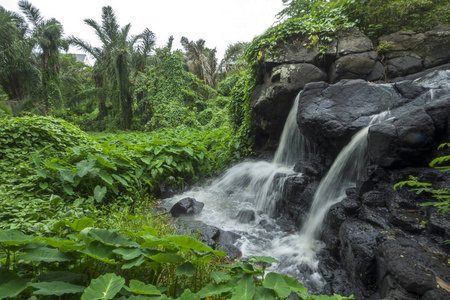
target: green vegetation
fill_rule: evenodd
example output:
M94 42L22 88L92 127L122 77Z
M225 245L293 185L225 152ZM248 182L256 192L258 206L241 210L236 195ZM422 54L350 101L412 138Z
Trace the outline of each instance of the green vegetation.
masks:
M50 238L27 235L17 230L0 230L0 259L4 262L0 270L0 298L27 299L30 295L46 300L51 297L85 299L227 299L231 296L248 299L283 299L294 293L302 299L354 299L336 295L332 296L310 296L300 282L289 276L266 271L266 265L277 261L269 257L250 257L248 261L217 265L227 253L214 250L190 237L175 235L160 235L153 227L145 226L138 232L128 231L129 238L115 230L92 228L94 221L90 218L84 218L69 222L61 222L58 226L68 228L72 233L62 238Z
M450 188L434 189L432 183L419 182L417 177L410 176L409 180L403 181L398 183L394 185L394 189L403 188L401 187L407 186L411 187L410 191L414 191L418 194L424 193L439 201L421 203L422 206L433 206L437 208L439 213L443 215L447 214L450 210ZM431 167L436 168L443 172L447 172L450 171L450 166L446 165L446 162L450 161L450 155L445 155L440 157L435 158L430 164ZM439 146L439 149L442 149L446 147L450 147L450 143L444 143ZM450 243L448 240L447 243Z
M63 26L58 20L42 18L39 10L27 1L18 1L22 15L0 8L0 207L0 298L37 299L227 299L282 299L293 293L304 299L347 299L339 296L310 296L298 281L288 276L267 272L266 265L277 261L267 257L250 257L248 261L229 262L224 253L208 247L190 237L178 236L167 215L157 214L155 194L160 183L179 188L219 172L235 160L241 159L252 151L254 131L250 99L256 83L255 65L278 45L300 34L310 38L310 46L323 50L337 30L356 26L373 37L400 29L424 31L439 23L449 23L449 1L428 0L356 1L282 0L286 7L279 15L281 22L249 43L237 43L229 46L223 59L218 63L215 49L207 48L205 40L192 41L185 37L181 39L183 51L172 49L173 37L162 48L155 47L156 36L148 28L136 36L130 36L131 23L121 27L111 6L102 7L100 24L89 18L83 22L97 34L101 47L93 47L78 37L63 38ZM443 201L424 204L437 206L443 214L449 210L448 190L433 190L431 186L413 181L407 182ZM70 42L96 59L93 67L77 61L73 55L60 53ZM435 165L448 160L447 156L437 159ZM386 51L390 45L381 44L378 49Z
M266 271L266 265L277 261L267 257L250 257L249 261L226 264L225 253L211 248L190 237L175 235L176 229L169 224L165 214L156 214L152 208L155 204L151 195L157 183L166 183L176 186L182 185L200 175L211 174L224 165L226 154L223 133L218 130L208 133L191 129L166 129L150 133L127 133L102 135L92 138L68 122L50 117L28 116L0 120L0 196L2 209L0 219L0 298L27 299L31 296L41 299L60 297L67 299L137 299L154 297L150 299L226 299L247 294L248 299L266 299L285 298L293 292L303 299L348 299L338 296L310 296L300 282L290 277Z
M0 195L3 209L0 215L1 228L17 228L30 230L36 226L51 227L51 222L57 220L54 215L64 215L69 209L87 206L117 203L136 205L141 201L148 199L155 191L158 184L163 183L176 187L180 187L202 176L207 176L224 167L227 162L224 140L227 133L219 130L208 132L183 129L165 129L148 134L140 133L127 133L111 135L104 135L95 140L69 123L49 117L33 116L0 120Z

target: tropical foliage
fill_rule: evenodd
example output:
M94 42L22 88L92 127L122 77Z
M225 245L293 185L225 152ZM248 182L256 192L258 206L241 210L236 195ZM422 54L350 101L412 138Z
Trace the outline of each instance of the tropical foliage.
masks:
M156 37L150 28L135 36L130 35L131 23L121 27L111 6L104 6L101 12L101 22L85 18L86 27L93 30L100 42L100 47L94 47L79 37L64 38L63 24L54 18L44 19L39 10L28 1L19 1L20 14L0 8L0 207L0 298L35 299L59 298L64 299L280 299L295 295L302 299L347 299L339 296L311 296L296 279L268 271L266 267L276 260L266 257L251 257L246 261L231 262L220 249L213 249L189 237L179 236L165 214L157 213L155 196L161 183L178 189L215 173L252 152L253 143L253 120L250 101L256 80L254 67L265 52L298 34L308 35L314 45L333 35L337 29L356 26L373 36L399 29L424 31L438 23L448 23L449 1L439 0L390 1L376 0L342 0L334 1L282 0L286 7L279 14L280 22L249 43L236 43L229 46L219 65L215 49L208 48L204 40L180 39L184 50L172 50L173 36L164 47L155 47ZM95 59L93 67L77 62L74 55L59 53L67 48L69 42ZM441 201L431 203L445 213L448 209L448 195L427 185L419 185L422 191L431 193ZM449 160L445 156L437 159L436 164ZM80 129L97 132L88 134Z
M422 206L433 206L437 208L439 213L443 215L447 214L450 210L450 188L447 187L443 188L433 188L433 183L424 182L420 182L417 177L411 176L410 175L409 180L402 181L394 185L394 189L398 189L407 186L411 188L410 191L413 191L417 194L421 194L423 193L437 200L438 201L434 201L421 203ZM450 155L445 155L436 158L430 163L430 167L436 168L443 172L446 172L450 171L450 167L447 162L450 161ZM443 149L447 147L450 147L450 143L444 143L439 146L439 149Z

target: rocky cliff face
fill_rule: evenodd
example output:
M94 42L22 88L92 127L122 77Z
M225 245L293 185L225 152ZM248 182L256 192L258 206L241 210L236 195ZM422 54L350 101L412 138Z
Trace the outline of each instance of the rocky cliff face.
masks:
M442 241L450 239L450 217L438 214L434 208L422 207L419 203L432 201L429 196L415 194L406 190L394 191L393 186L400 181L407 180L410 174L425 182L433 182L436 188L450 188L450 174L431 169L427 165L436 154L435 150L440 143L450 141L450 70L432 72L416 80L406 80L390 84L372 84L362 80L344 80L332 86L324 82L307 84L300 95L298 115L299 128L321 151L314 161L302 161L295 167L305 175L301 184L286 182L286 198L279 206L280 213L295 219L301 224L311 201L306 195L313 193L323 175L324 169L350 140L355 133L368 125L374 116L383 112L389 112L384 121L369 127L367 151L371 161L366 175L355 184L356 188L347 190L347 196L339 203L332 206L327 216L321 239L325 242L326 247L319 255L321 259L321 272L327 280L331 291L344 294L355 294L358 299L447 299L450 295L445 287L450 281L450 269L447 261L450 250Z
M329 83L336 83L344 79L361 79L367 81L373 81L382 80L388 82L400 76L406 76L433 67L450 62L450 26L440 25L425 33L400 32L381 37L378 42L379 53L372 41L355 29L346 30L337 33L330 43L312 45L307 36L297 36L286 42L278 45L269 53L264 53L259 61L257 72L258 83L252 95L251 106L255 113L255 122L258 129L258 138L262 140L277 140L281 132L289 110L297 93L308 83L321 81Z
M365 176L355 183L355 187L347 190L345 199L331 207L320 239L327 245L319 253L321 274L327 280L327 291L346 295L355 294L356 299L450 299L450 268L448 262L450 247L442 242L450 239L450 217L438 214L435 208L419 205L432 199L424 194L417 195L404 189L395 191L392 186L412 175L424 182L432 182L435 188L450 188L450 174L427 167L431 159L450 152L435 152L441 142L450 142L450 63L450 26L439 26L423 35L401 32L381 38L390 47L383 53L374 52L372 41L355 31L339 33L322 56L314 49L307 47L302 39L280 46L280 51L263 58L260 67L260 84L254 92L252 104L260 131L269 136L274 136L280 132L296 89L301 91L297 120L300 130L320 151L314 158L297 162L295 170L305 175L300 179L285 181L284 197L278 204L278 214L295 220L299 226L305 219L318 184L335 158L356 132L367 126L376 115L384 112L384 121L370 126L368 133L368 154L370 163ZM389 79L377 84L370 81Z

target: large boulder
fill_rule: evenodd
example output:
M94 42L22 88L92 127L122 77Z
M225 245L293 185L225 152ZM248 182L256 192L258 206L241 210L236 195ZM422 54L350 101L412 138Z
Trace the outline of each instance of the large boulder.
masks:
M409 165L427 164L426 153L433 149L436 144L435 139L435 126L433 120L427 113L424 108L419 108L402 115L396 119L383 123L374 125L369 128L369 134L368 138L369 144L369 151L372 162L385 167L403 167ZM448 103L450 106L450 98Z
M356 132L369 124L370 117L381 112L389 109L392 104L398 101L400 97L393 87L389 85L379 85L371 84L362 80L345 80L334 85L330 85L324 82L308 84L301 93L300 98L297 120L301 131L304 135L319 146L319 148L335 157Z
M376 115L383 116L389 119L377 125L372 125L369 130L369 145L372 161L383 166L405 165L422 163L426 158L423 154L427 152L445 139L449 135L450 91L450 71L436 71L413 81L409 80L390 84L374 84L361 80L344 80L332 85L323 82L307 84L300 95L297 119L301 132L310 140L316 143L321 150L335 157L356 132L369 125Z
M198 201L193 198L187 197L179 201L170 209L170 213L171 213L173 217L179 217L185 215L189 215L187 216L194 215L200 213L204 206L204 203Z
M380 296L384 299L392 296L392 294L398 293L398 286L409 295L425 296L426 294L430 295L431 291L440 290L444 285L448 287L450 280L450 274L449 269L446 265L446 258L436 253L430 253L430 249L425 248L414 240L402 237L398 238L390 237L384 241L378 249L376 257L377 263L377 282L380 287L386 287L381 290ZM438 297L432 299L448 299L450 292L432 292Z
M277 141L280 135L290 108L296 95L307 83L321 81L325 81L329 83L337 83L342 80L353 79L361 79L369 81L387 80L394 80L398 77L403 77L450 62L450 25L440 25L424 33L418 33L402 31L381 37L378 41L380 52L376 52L372 40L354 28L341 30L335 33L327 39L319 38L316 42L312 42L310 35L299 34L287 40L281 41L274 46L270 50L262 49L256 68L257 83L252 95L251 107L255 113L255 124L257 129L257 139L259 144L272 145L266 141Z
M340 227L339 236L341 244L340 251L341 260L354 285L358 287L373 285L376 281L375 272L374 272L376 265L375 256L377 244L376 238L381 229L359 220L346 220Z
M285 64L273 68L271 72L266 75L264 84L256 87L252 95L251 106L256 114L256 121L258 126L265 132L269 134L279 134L282 130L288 114L296 95L308 82L322 81L327 79L327 74L319 68L311 64L303 63L297 63L295 64Z
M339 81L343 79L358 79L362 78L365 79L370 73L371 75L373 71L377 62L377 52L372 51L368 52L347 55L340 58L335 61L330 68L329 73L330 83L334 83Z
M399 76L415 73L424 69L436 66L450 61L450 35L450 25L440 25L424 33L418 33L402 31L383 36L379 38L379 43L385 45L388 49L384 55L386 58L387 72L389 77L393 78Z

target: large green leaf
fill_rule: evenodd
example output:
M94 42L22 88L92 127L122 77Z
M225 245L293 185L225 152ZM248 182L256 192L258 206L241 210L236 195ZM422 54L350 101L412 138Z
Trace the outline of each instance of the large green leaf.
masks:
M6 283L0 285L0 299L9 298L14 298L20 294L23 290L27 288L27 284L29 281L29 279L16 279L9 281Z
M146 260L145 256L142 255L140 256L130 260L125 261L121 268L124 269L129 269L133 267L138 267L143 264Z
M106 194L107 190L107 188L103 186L104 187L100 187L99 185L97 185L94 190L94 198L96 201L96 202L100 203Z
M62 170L61 172L60 170L60 175L63 180L68 182L73 183L74 181L74 175L73 175L71 170Z
M92 280L89 286L85 290L81 297L82 300L110 299L114 298L115 295L121 290L125 283L125 279L112 273L109 273Z
M10 230L6 230L0 231L0 243L3 243L9 245L16 245L28 243L32 242L34 239L34 237L26 235L20 231L12 229L8 229Z
M84 291L87 287L71 284L66 282L60 281L54 281L50 282L45 282L29 283L28 286L32 286L38 290L33 292L36 295L51 295L60 296L64 294L71 294L80 293Z
M271 272L271 273L267 274L262 284L263 287L266 288L273 290L277 295L277 296L281 298L285 298L290 295L291 289L289 285L286 282L281 274Z
M124 260L129 260L134 259L142 255L143 255L143 251L139 248L121 248L123 247L112 250L115 253L121 255Z
M84 249L79 251L80 252L85 254L98 260L100 260L109 264L117 264L119 263L115 261L115 257L113 252L111 248L98 241L93 241L95 242L90 243L90 245Z
M245 274L237 283L234 290L232 294L232 300L252 300L255 293L256 288L253 279L253 275L249 274Z
M297 280L297 279L286 275L282 275L282 276L285 281L289 286L292 292L293 290L299 296L304 299L308 298L309 295L307 291L308 291L306 287L304 287L302 283Z
M157 239L159 235L157 229L156 231L153 227L147 226L143 226L142 228L145 232L146 233L151 234L149 235L156 237Z
M191 277L194 275L196 269L195 268L193 264L189 262L186 262L181 265L177 267L176 271L176 275L178 276L182 276Z
M143 237L145 241L145 242L141 244L141 247L149 247L162 246L168 248L171 246L174 248L175 248L167 239L163 238L157 238L153 236L149 235L147 235Z
M257 262L261 262L269 264L274 263L279 263L279 261L272 257L266 256L250 256L247 258L256 260Z
M229 292L233 289L233 286L229 284L223 283L219 284L209 283L198 292L197 295L202 298L218 295Z
M17 272L13 272L12 270L8 270L3 268L0 268L0 286L12 280L19 279L18 275L17 277Z
M177 254L171 253L159 253L159 254L151 256L149 258L157 262L164 263L175 263L184 262L185 260L184 258Z
M140 281L136 280L130 280L129 287L125 287L125 289L136 294L147 295L161 295L161 293L156 287L156 286L150 284L146 284Z
M89 235L107 245L115 246L117 247L121 246L132 247L140 247L137 243L132 241L121 234L116 232L115 230L107 229L93 229L89 231Z
M270 300L277 299L275 292L273 290L260 287L257 287L256 290L253 300Z
M92 227L94 223L94 221L93 219L88 217L83 217L85 218L75 220L74 222L68 224L73 230L79 232L84 229L90 227Z
M112 174L112 178L113 177L120 182L123 186L128 187L129 187L129 185L126 181L125 179L120 176L116 174Z
M75 259L74 257L57 249L55 249L44 247L41 247L30 250L28 250L26 254L21 256L21 259L34 261L35 262L59 262L70 261Z
M46 244L52 247L56 248L60 248L60 250L64 250L65 247L68 246L76 244L76 242L74 241L69 240L61 238L54 237L50 238L46 237L37 237L36 240L37 242L41 242ZM83 247L81 246L77 247L79 248Z
M222 252L220 251L216 251L214 250L210 247L198 241L191 237L184 236L178 235L167 235L166 238L167 239L173 243L174 243L180 247L182 251L191 251L189 250L206 251L216 253Z
M211 278L212 278L218 283L223 282L221 281L226 281L230 279L230 275L226 273L222 272L221 272L214 271L209 274Z
M92 170L95 165L96 160L89 160L91 161L85 160L83 160L79 162L76 167L76 173L79 177L83 177Z
M111 173L110 175L107 171L103 170L97 173L102 180L108 184L111 185L114 183L114 179L112 178Z
M114 164L114 163L108 160L108 156L106 155L93 155L98 162L102 165L108 168L115 170L117 170L117 168Z
M200 297L198 296L188 289L185 289L183 293L180 297L179 300L200 300Z

